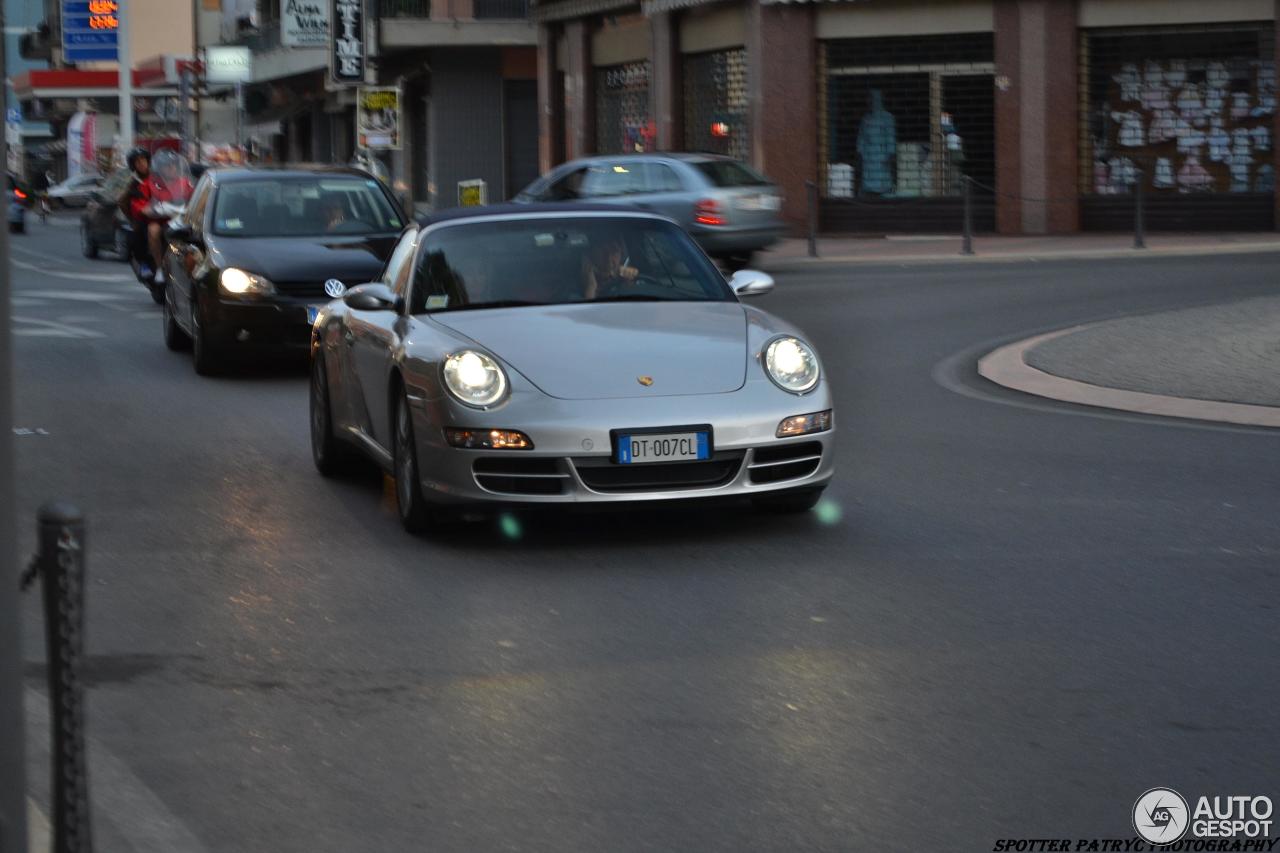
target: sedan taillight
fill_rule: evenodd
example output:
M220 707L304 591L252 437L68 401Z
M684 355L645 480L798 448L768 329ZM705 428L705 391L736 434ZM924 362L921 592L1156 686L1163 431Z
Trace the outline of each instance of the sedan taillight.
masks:
M694 206L694 220L696 224L711 226L721 226L725 225L725 219L721 212L721 205L714 199L707 198L697 201Z

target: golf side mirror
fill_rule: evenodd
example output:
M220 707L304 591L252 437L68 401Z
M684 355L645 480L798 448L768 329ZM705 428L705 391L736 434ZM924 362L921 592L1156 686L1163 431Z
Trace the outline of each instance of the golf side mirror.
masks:
M731 277L729 283L735 294L741 297L747 297L765 294L773 290L775 283L771 276L762 272L751 270L740 270Z
M346 291L341 298L347 306L355 310L370 311L380 311L389 310L400 311L403 306L403 299L388 287L380 282L374 282L359 285Z

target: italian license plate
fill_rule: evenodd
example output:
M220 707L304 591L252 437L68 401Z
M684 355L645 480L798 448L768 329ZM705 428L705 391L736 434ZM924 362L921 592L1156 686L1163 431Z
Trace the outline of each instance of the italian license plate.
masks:
M687 432L653 432L635 433L621 432L617 433L615 460L622 464L635 464L707 460L711 457L710 431L700 430Z
M320 305L308 305L306 308L307 323L312 326L317 319L318 313L324 306Z

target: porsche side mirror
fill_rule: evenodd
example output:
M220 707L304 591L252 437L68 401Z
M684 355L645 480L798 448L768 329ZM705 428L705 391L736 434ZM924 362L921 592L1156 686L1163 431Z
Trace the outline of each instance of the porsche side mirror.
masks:
M346 291L342 297L345 304L352 309L366 311L381 311L388 310L399 311L403 305L403 299L384 284L375 282L360 285Z
M733 275L729 283L735 294L741 297L747 297L765 294L773 290L775 283L771 276L762 272L751 270L740 270Z

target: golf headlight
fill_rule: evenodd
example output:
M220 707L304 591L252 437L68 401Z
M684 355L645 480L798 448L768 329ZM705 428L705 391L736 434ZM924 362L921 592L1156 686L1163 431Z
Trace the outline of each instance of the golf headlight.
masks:
M451 355L445 360L443 372L446 385L451 393L462 403L476 407L487 407L499 401L507 391L507 379L502 369L494 359L483 353L470 350L465 350Z
M233 295L260 295L274 293L274 287L270 281L264 277L252 274L236 268L229 268L222 271L219 281L221 290L225 293Z
M815 353L803 342L793 337L782 337L772 341L766 348L764 358L766 372L773 381L784 390L798 394L804 393L812 389L819 381L819 365Z

